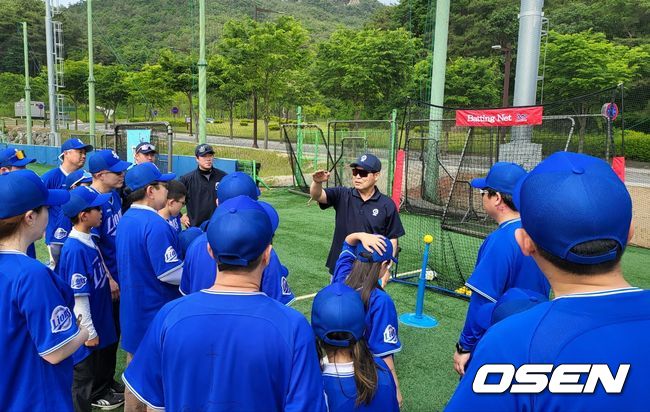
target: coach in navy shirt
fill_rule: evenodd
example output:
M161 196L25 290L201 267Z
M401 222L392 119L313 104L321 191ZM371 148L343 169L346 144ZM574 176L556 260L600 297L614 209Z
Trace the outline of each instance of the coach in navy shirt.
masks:
M334 234L326 265L332 275L339 255L340 255L345 237L351 233L358 232L364 232L382 235L390 239L393 244L393 250L397 251L397 238L405 234L396 206L390 198L380 192L376 185L381 172L381 162L376 156L367 153L360 156L356 161L351 164L353 179L353 187L336 187L323 189L322 184L328 180L330 173L322 170L316 172L312 175L313 181L310 188L311 198L318 201L322 210L333 206L336 211L336 220Z

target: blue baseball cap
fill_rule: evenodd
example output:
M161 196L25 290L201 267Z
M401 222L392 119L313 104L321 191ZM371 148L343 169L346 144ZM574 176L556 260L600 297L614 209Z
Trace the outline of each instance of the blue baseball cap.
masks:
M364 170L371 172L377 172L381 171L382 164L380 160L374 155L370 153L366 153L358 157L355 162L351 163L349 167L357 168L361 168Z
M582 154L567 152L557 152L548 157L536 166L519 184L513 200L520 211L522 226L537 245L552 255L574 263L592 265L612 260L616 258L616 248L596 256L583 256L570 251L573 247L582 243L597 240L615 240L623 250L626 246L632 217L632 203L630 195L624 184L609 165L603 160Z
M173 173L162 174L154 163L146 163L138 164L127 170L125 180L127 187L133 191L137 190L157 182L166 182L173 179L177 176Z
M69 189L73 186L78 185L82 183L92 183L92 175L88 172L82 169L79 169L67 175L63 187Z
M498 192L513 195L515 187L520 179L527 174L524 168L514 163L504 162L496 162L490 169L486 177L473 179L471 182L471 186L475 188L482 189L490 188Z
M361 242L358 243L356 249L355 254L358 261L369 263L378 263L391 260L396 263L398 262L398 259L393 256L393 247L390 239L384 238L386 245L385 251L382 255L375 251L371 252L365 249L365 248Z
M186 252L190 245L195 239L203 234L203 231L198 227L190 227L185 230L181 231L178 236L179 240L180 247L182 252L182 255L185 256Z
M489 302L481 306L477 316L477 322L485 329L510 316L527 310L541 303L549 301L548 297L534 291L528 289L514 288L510 288L495 302Z
M260 256L272 241L273 235L273 229L271 221L265 209L256 201L247 196L240 195L226 201L217 208L207 229L207 237L217 263L221 263L239 266L246 266Z
M49 206L60 205L68 201L70 196L66 190L48 190L40 177L30 170L20 170L0 175L0 211L0 219L4 219L20 215L30 210L43 206Z
M90 173L97 173L104 170L107 170L111 172L120 173L126 171L131 164L130 162L122 161L114 150L104 149L95 152L89 159L89 169Z
M256 184L250 176L242 172L233 172L223 177L216 187L217 198L220 205L227 200L242 195L246 195L256 201L260 195L260 191Z
M152 153L157 153L156 147L152 144L148 142L140 142L135 148L135 153L141 153L145 154Z
M81 186L70 191L70 200L62 206L62 210L65 216L72 219L85 209L101 206L107 202L108 202L111 197L111 193L101 194L88 186Z
M362 339L365 328L365 311L363 302L359 294L353 289L341 282L336 282L320 290L314 298L311 315L311 324L316 336L326 343L338 347L348 347L355 342ZM353 339L335 339L329 336L334 333L349 333Z
M77 138L71 138L62 144L61 149L61 153L62 153L68 150L77 149L83 149L87 152L93 151L93 146L89 144L86 144L81 140Z
M0 152L0 167L8 167L12 166L17 167L24 167L28 164L36 162L36 159L26 157L26 155L24 151L12 147L8 147Z
M196 146L195 151L195 155L196 157L200 157L205 156L209 154L213 154L213 156L215 152L212 146L204 143L205 144L200 144Z
M263 208L267 214L271 222L273 232L274 234L279 225L279 215L275 209L272 205L266 202L262 201L258 201L258 202Z

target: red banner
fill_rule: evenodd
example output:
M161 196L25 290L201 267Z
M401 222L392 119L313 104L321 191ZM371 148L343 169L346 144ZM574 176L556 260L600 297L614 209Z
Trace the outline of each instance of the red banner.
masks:
M536 107L506 108L482 110L456 110L456 126L468 126L491 127L537 125L542 124L542 120L543 106Z

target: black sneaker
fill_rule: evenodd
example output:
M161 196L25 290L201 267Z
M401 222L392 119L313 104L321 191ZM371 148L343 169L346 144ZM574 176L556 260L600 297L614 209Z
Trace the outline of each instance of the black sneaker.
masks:
M112 410L118 408L124 404L124 395L115 393L111 389L107 394L96 400L91 403L92 406L98 408L102 410Z
M111 383L110 389L115 393L119 395L123 395L124 394L125 386L124 384L113 380L112 385Z

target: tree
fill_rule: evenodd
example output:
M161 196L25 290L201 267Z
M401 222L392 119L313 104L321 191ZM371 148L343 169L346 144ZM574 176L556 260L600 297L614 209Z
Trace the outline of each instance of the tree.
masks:
M642 48L619 45L607 40L603 33L594 33L590 31L572 34L561 34L551 30L547 50L544 86L544 101L558 101L590 93L614 86L622 82L627 83L639 78L641 65L650 57ZM583 99L568 103L575 114L585 114L593 110L589 100ZM584 142L584 134L586 122L583 117L578 117L580 127L579 134L580 138L578 151L582 151ZM592 104L600 105L602 102L594 100Z
M113 118L113 127L116 123L116 113L120 104L125 103L129 95L125 82L125 78L126 74L122 67L115 65L106 66L99 64L94 66L96 97L97 103L101 105L104 116L104 120L105 128L108 128L108 119L112 112Z
M360 119L362 112L381 102L397 102L404 97L405 85L410 83L413 72L413 67L418 49L418 41L403 29L388 31L373 29L357 31L341 29L334 32L327 41L319 44L313 70L316 84L319 90L324 96L336 98L353 104L355 108L355 119Z
M88 61L81 61L69 60L65 62L65 88L62 89L64 94L72 101L75 108L75 130L78 130L78 106L86 103L88 98ZM94 110L94 108L89 108L89 110Z
M229 135L232 140L234 136L233 113L235 105L240 102L245 100L250 94L250 89L246 83L243 74L243 70L241 66L232 63L226 58L219 54L215 54L211 58L208 64L208 77L210 80L209 88L212 94L227 105L229 116Z
M187 97L189 105L190 123L190 135L193 135L193 95L198 89L198 79L196 67L196 63L198 59L192 56L178 53L168 49L162 51L158 63L165 76L165 80L168 86L172 91L182 93Z
M22 28L19 23L27 22L29 49L31 58L30 65L30 73L37 74L40 66L45 64L46 56L45 49L45 35L43 23L43 17L45 13L44 2L36 0L0 0L0 10L2 10L2 19L0 19L0 72L6 71L23 74L24 68Z
M172 99L172 92L168 85L166 74L158 63L153 65L145 64L140 71L127 73L124 84L128 85L129 95L129 101L133 104L139 102L144 103L145 107L145 118L153 121L153 109L161 107L170 103Z

